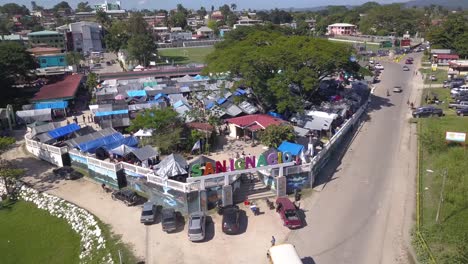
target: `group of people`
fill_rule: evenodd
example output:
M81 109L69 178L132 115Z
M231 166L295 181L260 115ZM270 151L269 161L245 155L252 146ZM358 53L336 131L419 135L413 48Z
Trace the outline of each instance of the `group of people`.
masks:
M84 124L88 123L92 123L93 122L93 118L92 115L83 115L82 118ZM78 117L74 115L72 119L75 124L78 124ZM67 122L66 120L68 126L70 123L68 119Z

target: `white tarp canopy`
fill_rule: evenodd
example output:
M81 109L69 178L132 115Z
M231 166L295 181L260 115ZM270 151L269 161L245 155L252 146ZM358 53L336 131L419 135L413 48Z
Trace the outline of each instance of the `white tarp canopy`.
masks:
M173 177L179 175L187 174L188 164L187 162L181 155L177 154L171 154L162 160L157 166L157 168L159 168L156 173L160 176L163 177Z
M51 107L46 109L28 110L21 111L17 111L16 114L18 118L17 118L18 123L23 123L27 124L32 123L36 121L52 121L52 111Z
M133 136L140 137L148 137L152 136L152 134L153 130L151 129L141 129L137 131Z
M130 153L136 149L136 148L125 145L121 145L115 148L110 150L109 152L120 156L124 156Z

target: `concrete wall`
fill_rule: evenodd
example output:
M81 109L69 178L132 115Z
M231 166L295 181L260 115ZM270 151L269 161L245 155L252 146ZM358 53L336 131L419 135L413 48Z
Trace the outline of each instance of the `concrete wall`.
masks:
M60 148L45 144L32 140L29 139L25 137L26 143L26 147L28 151L29 152L35 156L41 159L49 162L57 166L62 167L64 166L63 162L62 157L63 154L67 153L67 148L65 147Z

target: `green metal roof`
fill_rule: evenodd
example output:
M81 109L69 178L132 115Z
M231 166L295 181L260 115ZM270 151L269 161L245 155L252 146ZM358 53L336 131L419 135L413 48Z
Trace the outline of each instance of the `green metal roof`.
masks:
M36 36L53 35L62 35L62 34L56 31L50 31L46 30L44 31L40 31L29 33L28 36Z

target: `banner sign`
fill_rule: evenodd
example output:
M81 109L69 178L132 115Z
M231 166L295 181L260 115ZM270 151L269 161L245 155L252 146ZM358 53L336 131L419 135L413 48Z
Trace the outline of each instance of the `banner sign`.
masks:
M466 133L452 132L446 132L446 141L450 141L462 143L465 143L466 139Z

